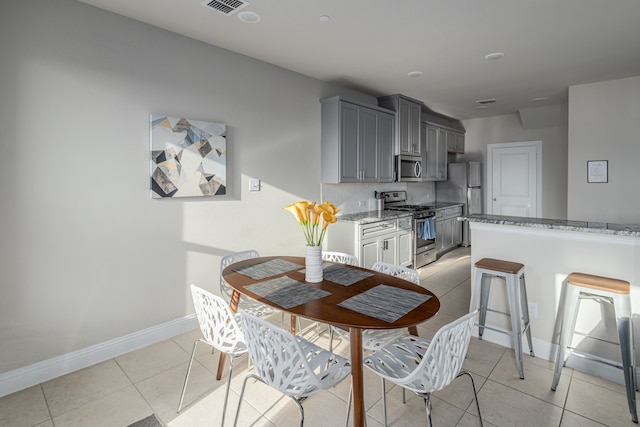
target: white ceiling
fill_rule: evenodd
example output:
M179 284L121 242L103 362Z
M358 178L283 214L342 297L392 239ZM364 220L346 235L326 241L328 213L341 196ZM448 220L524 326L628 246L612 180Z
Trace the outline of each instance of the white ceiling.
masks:
M333 82L374 96L401 93L421 101L432 110L460 119L514 113L520 109L567 103L569 86L640 75L640 0L285 0L253 0L242 10L256 12L262 17L260 22L253 24L242 23L236 15L228 16L203 6L201 0L79 0L79 1L328 82ZM497 101L481 111L475 101L494 97ZM504 59L490 61L483 58L491 52L504 52ZM422 77L407 77L409 71L422 71ZM330 22L320 22L321 15L331 16ZM532 102L537 97L545 97L546 101Z

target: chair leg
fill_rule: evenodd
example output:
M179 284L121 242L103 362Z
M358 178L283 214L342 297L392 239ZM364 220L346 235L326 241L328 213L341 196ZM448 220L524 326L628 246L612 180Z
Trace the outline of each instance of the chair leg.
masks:
M479 317L478 323L479 327L478 334L479 332L479 339L482 339L485 324L489 298L490 288L492 276L482 273L481 281Z
M431 406L430 393L427 393L425 397L425 404L426 412L429 424L429 427L432 427L431 408L432 410Z
M334 336L334 332L333 327L329 325L330 336L329 339L329 352L332 352L332 348Z
M526 335L528 343L531 357L535 357L532 344L532 340L529 314L527 293L526 290L525 277L524 272L520 277L521 298L522 304L522 314L524 323L526 330Z
M551 390L555 391L560 380L562 369L569 355L569 347L573 333L580 304L579 297L579 291L573 286L569 284L565 285L564 299L560 328L560 334L556 356L554 377L552 383Z
M382 390L383 408L384 422L384 426L387 427L388 424L387 419L387 411L386 390L386 384L384 378L381 379L382 385Z
M631 321L629 317L621 317L617 319L617 325L621 350L625 383L629 409L634 423L638 423L637 409L635 395L635 372L633 360L634 358L633 351L631 330L630 323Z
M352 404L353 392L353 386L351 382L350 387L348 400L347 415L346 413L345 427L348 427L349 421L350 412Z
M242 386L240 395L239 396L239 400L234 421L234 427L236 427L238 419L243 398L247 383L247 381L251 378L262 382L262 380L259 376L252 374L248 374L245 378L243 382L243 386Z
M182 391L181 394L177 411L179 413L182 407L184 397L186 390L188 380L192 366L193 361L195 356L197 345L201 340L199 339L194 342L194 343L190 360L185 378Z
M511 332L517 368L521 379L524 379L524 373L522 351L522 332L521 319L522 315L520 306L521 304L520 287L513 275L511 275L506 279L507 293L508 297L511 323Z
M228 379L226 387L224 403L221 424L221 426L224 426L228 400L233 370L233 357L229 357L230 368L229 371Z
M461 375L466 375L470 378L474 394L474 398L476 403L478 415L480 423L480 426L483 427L483 424L480 409L479 403L477 395L477 391L475 385L475 383L473 377L470 372L465 370L461 370L457 376L458 377L463 376Z

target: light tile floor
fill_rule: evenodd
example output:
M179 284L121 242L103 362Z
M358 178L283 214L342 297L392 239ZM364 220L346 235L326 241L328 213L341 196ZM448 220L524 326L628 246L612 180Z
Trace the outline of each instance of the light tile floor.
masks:
M217 364L217 354L212 356L205 346L200 346L185 398L185 408L177 415L176 409L193 342L201 334L197 330L0 398L0 426L72 427L76 426L107 427L126 426L153 413L168 427L219 426L224 395L224 381L216 381L214 375ZM557 392L550 391L553 363L525 355L525 380L518 379L512 350L473 338L464 367L472 372L477 386L483 419L486 426L632 426L623 386L565 368ZM470 294L470 248L459 248L421 270L422 283L441 299L441 309L437 316L418 327L421 336L431 337L438 328L467 312ZM244 426L295 426L299 423L297 409L293 403L260 383L250 382L237 425ZM432 395L433 423L438 426L479 426L470 383L467 377L461 377L449 387ZM346 380L334 389L313 396L304 403L306 426L344 426L349 385ZM394 427L426 425L423 399L407 392L407 402L403 405L401 389L388 386L389 425ZM365 389L368 427L383 425L380 380L365 369ZM236 361L226 425L232 425L241 386L248 367L246 356ZM326 329L321 327L319 335L315 327L308 325L304 336L323 345L328 344ZM348 343L340 342L335 350L348 357Z

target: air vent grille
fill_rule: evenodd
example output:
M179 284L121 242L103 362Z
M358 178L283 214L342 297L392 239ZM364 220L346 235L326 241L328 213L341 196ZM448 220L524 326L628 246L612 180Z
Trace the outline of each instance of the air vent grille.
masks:
M496 99L494 98L489 98L491 99L486 99L475 101L479 104L482 105L491 104L496 102Z
M232 15L239 10L247 6L249 3L245 1L239 0L208 0L204 2L203 1L202 5L209 8L217 11L226 15Z

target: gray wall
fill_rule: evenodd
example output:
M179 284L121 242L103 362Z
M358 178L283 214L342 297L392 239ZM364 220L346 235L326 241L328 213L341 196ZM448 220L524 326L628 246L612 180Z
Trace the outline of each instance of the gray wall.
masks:
M638 186L640 182L640 77L629 78L571 87L569 93L569 151L568 174L568 214L572 219L619 223L640 224L640 203ZM608 183L587 183L587 164L588 160L608 160Z
M304 239L294 218L281 207L301 199L320 199L320 98L338 94L371 99L276 67L69 0L3 1L0 6L0 197L2 201L0 229L0 374L189 315L193 310L188 289L190 282L217 292L220 257L236 250L255 248L263 254L304 254ZM165 114L228 124L228 196L154 201L149 196L149 114ZM261 192L248 192L248 178L262 179Z
M542 140L542 216L546 218L567 219L567 125L562 125L534 128L524 128L518 114L512 114L485 118L473 119L462 121L466 130L465 147L465 154L457 157L457 161L466 161L477 160L482 162L484 169L484 188L486 188L487 178L486 174L487 156L487 145L491 144Z

